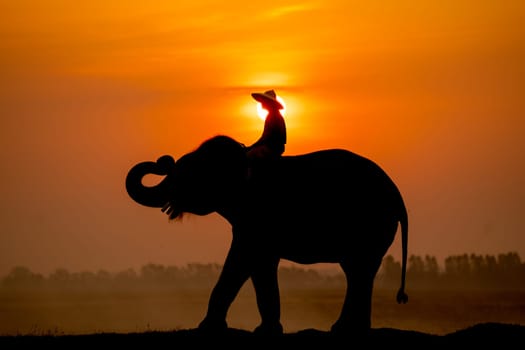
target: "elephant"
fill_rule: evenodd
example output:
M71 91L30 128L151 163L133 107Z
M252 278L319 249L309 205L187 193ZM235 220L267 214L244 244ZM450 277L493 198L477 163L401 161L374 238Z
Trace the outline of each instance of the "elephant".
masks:
M398 303L406 303L408 299L405 289L408 231L408 215L400 190L382 168L371 160L345 149L323 149L300 155L283 155L278 159L251 163L247 157L245 145L228 136L218 135L206 140L192 151L183 155L176 161L169 155L161 156L158 160L138 163L129 170L126 179L126 191L135 202L148 207L159 208L172 219L180 218L184 214L207 215L215 212L226 219L232 229L232 240L222 270L209 298L207 313L196 329L213 332L227 329L227 312L246 280L251 279L261 320L253 332L259 334L282 334L278 277L278 265L282 259L301 264L338 263L346 278L346 292L339 317L330 328L330 333L345 334L365 334L371 330L371 312L374 280L383 258L393 241L400 224L402 255L401 284L396 298ZM142 184L142 179L147 173L166 176L156 185L148 187Z

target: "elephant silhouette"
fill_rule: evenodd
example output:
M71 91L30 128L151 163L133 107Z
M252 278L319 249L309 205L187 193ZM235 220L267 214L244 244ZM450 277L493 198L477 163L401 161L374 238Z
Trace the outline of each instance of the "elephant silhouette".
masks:
M251 277L261 321L253 332L260 334L282 334L283 329L280 319L280 299L278 283L278 267L280 260L284 259L302 264L325 263L339 263L347 279L346 293L339 317L331 327L331 332L341 334L363 334L371 330L371 309L374 279L385 255L394 240L400 223L402 238L402 260L401 285L397 295L397 303L406 303L405 284L408 231L407 211L401 194L394 182L375 162L344 149L328 149L300 155L288 156L261 164L250 165L243 145L229 136L218 135L203 142L199 147L175 160L167 154L156 161L138 163L129 170L126 179L126 188L130 197L141 205L162 209L172 220L186 213L205 215L216 212L228 221L232 228L232 241L219 278L210 295L207 312L198 329L216 332L227 328L227 312L243 284ZM147 174L166 175L157 185L149 187L142 184L142 178Z

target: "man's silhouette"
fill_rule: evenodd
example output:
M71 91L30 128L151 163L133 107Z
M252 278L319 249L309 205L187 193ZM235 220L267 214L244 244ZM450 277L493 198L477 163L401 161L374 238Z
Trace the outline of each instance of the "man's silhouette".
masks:
M286 139L286 127L284 119L280 111L284 106L278 101L274 90L269 90L263 93L252 93L252 97L259 102L260 102L263 108L269 112L265 120L263 134L255 143L248 147L247 154L251 162L261 160L268 160L275 159L281 156L285 149Z

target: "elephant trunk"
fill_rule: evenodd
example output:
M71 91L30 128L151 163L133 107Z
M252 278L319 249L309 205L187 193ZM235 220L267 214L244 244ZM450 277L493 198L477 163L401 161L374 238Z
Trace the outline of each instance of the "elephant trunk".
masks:
M136 202L147 207L162 208L169 200L170 189L168 187L169 181L168 176L155 186L145 186L142 182L144 176L149 174L160 175L168 175L175 165L175 162L171 156L165 155L158 159L157 162L148 161L139 163L132 167L128 173L126 179L126 190L130 197Z

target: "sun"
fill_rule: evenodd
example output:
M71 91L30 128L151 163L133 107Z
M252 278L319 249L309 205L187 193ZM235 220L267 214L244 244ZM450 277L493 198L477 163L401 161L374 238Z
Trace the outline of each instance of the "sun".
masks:
M261 120L265 120L268 113L268 111L263 108L261 103L259 102L257 102L257 114L258 116ZM284 101L280 96L276 96L276 99L280 102L283 107L280 111L283 116L285 116L286 112L286 105Z

